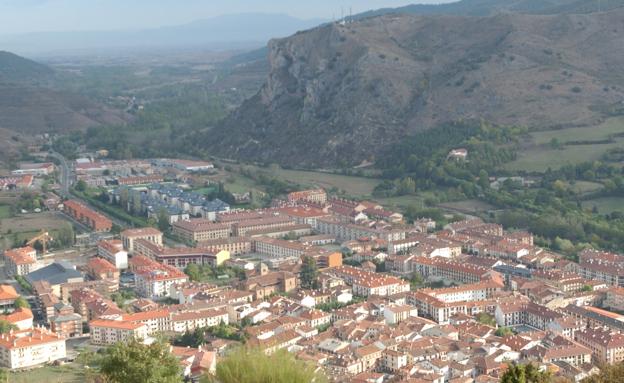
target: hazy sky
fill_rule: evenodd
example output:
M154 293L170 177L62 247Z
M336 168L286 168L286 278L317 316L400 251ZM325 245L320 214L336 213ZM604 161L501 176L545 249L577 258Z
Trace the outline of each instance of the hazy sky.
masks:
M303 19L318 18L330 19L334 16L339 17L344 7L346 13L351 6L354 13L372 9L400 6L415 3L448 3L456 0L277 0L0 0L0 34L9 34L42 31L66 31L123 29L142 28L181 24L196 20L225 14L258 12L267 13L284 13Z

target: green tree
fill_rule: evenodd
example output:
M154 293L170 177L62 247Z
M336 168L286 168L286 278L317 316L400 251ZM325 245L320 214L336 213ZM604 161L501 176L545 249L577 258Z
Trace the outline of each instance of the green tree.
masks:
M15 300L14 305L15 308L30 308L30 305L27 300L20 296Z
M201 277L201 271L200 267L196 264L192 263L189 263L184 270L185 274L189 277L191 281L199 281Z
M55 240L61 247L65 247L72 246L74 243L75 238L74 231L72 225L67 223L60 226L56 233Z
M165 232L169 229L169 216L166 210L167 209L162 208L158 213L157 217L158 223L157 221L158 228L160 231Z
M495 335L501 337L510 336L508 335L513 335L514 333L512 329L508 327L501 327L496 330Z
M559 140L559 139L555 137L551 139L550 143L550 147L553 149L561 149L563 146Z
M585 292L589 292L593 291L593 287L590 285L584 285L581 291Z
M484 169L481 169L479 173L478 183L480 187L484 190L489 189L490 185L488 172Z
M411 287L412 290L416 290L424 286L424 280L422 276L417 272L413 272L410 276L409 280Z
M581 383L620 383L624 381L624 361L616 364L610 365L606 365L600 366L600 372L596 374L582 380Z
M118 343L108 348L101 360L100 367L100 372L107 382L116 383L179 383L182 379L180 366L178 360L169 351L167 345L159 342L152 343L151 345L145 345L137 340L133 340L127 343Z
M550 383L552 380L550 373L541 371L533 364L529 363L524 365L514 364L509 366L507 370L501 378L499 383Z
M12 330L16 330L18 329L17 326L5 320L0 320L0 334L3 334L8 333Z
M8 370L4 369L5 368L0 368L0 383L8 383L9 381L9 375Z
M218 364L215 376L206 375L202 378L201 383L253 383L260 382L283 383L326 383L327 379L316 372L314 365L295 359L294 355L285 350L280 350L271 355L266 355L262 350L256 349L239 348L226 357Z
M416 182L410 177L406 177L397 182L396 189L396 194L400 196L403 195L410 195L415 193L416 191Z
M208 328L196 328L192 331L187 331L183 334L175 338L174 343L176 346L197 348L205 343L205 336L208 331Z
M493 316L487 313L483 312L478 314L477 314L476 318L478 322L492 327L496 326L496 321Z
M303 288L309 288L314 289L318 287L318 268L316 262L313 258L309 256L305 256L303 259L301 273L301 284Z
M85 181L84 180L80 180L76 182L75 189L80 192L85 192L87 188L87 185Z

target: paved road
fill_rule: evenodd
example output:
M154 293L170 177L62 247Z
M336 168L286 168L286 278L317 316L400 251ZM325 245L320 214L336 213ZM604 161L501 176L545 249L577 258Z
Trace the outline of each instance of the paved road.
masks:
M60 164L60 168L61 174L60 178L61 192L62 197L69 198L69 189L71 185L71 171L69 166L64 156L59 153L51 151L49 155L59 160Z

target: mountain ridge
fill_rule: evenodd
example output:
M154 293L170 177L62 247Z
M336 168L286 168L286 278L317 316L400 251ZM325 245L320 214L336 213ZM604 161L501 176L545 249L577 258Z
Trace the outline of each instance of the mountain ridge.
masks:
M263 45L271 38L286 37L300 30L314 27L326 21L321 19L302 20L291 16L280 14L241 13L199 20L180 25L128 30L97 31L38 32L8 36L0 36L0 44L6 48L19 53L69 52L86 50L136 48L147 49L177 47L195 47L200 46L217 49L232 49L233 45L247 47L255 47Z
M429 15L442 14L472 16L486 16L498 13L511 13L509 12L536 14L589 13L624 7L624 0L508 0L504 1L496 0L463 0L452 3L438 4L415 4L394 8L384 8L361 13L353 17L359 19L397 13Z
M619 10L606 13L549 15L501 14L485 17L470 17L449 15L427 16L396 14L364 19L353 23L326 25L269 43L271 72L261 90L212 131L196 141L218 156L289 165L296 158L298 166L315 167L353 165L372 160L382 151L408 135L449 122L472 119L483 119L496 124L529 126L533 128L558 125L593 124L603 118L600 109L624 100L624 77L617 68L624 64L623 43L624 26L621 21L624 11Z

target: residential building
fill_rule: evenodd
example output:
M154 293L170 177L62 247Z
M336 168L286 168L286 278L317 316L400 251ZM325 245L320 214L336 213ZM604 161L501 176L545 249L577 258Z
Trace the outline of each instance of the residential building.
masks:
M498 325L501 326L511 327L520 325L529 326L536 329L545 330L550 323L564 316L562 313L557 312L533 302L519 301L508 301L497 305L495 313L495 317Z
M50 327L52 331L66 338L70 338L80 336L82 335L83 323L82 317L74 312L74 308L70 305L60 302L55 305L55 311L54 316L49 319Z
M151 242L159 246L163 246L163 233L158 230L154 228L140 228L138 229L128 229L121 232L120 234L124 249L129 253L127 254L133 254L134 250L134 241L141 239Z
M196 246L212 253L217 253L222 251L226 251L233 255L240 255L250 253L252 250L252 240L247 237L227 237L229 238L224 238L206 241L198 242Z
M613 286L624 287L624 255L588 249L583 251L579 255L579 262L578 269L581 277L590 280L598 280Z
M120 275L118 269L115 265L103 258L93 257L87 262L86 269L87 274L94 280L108 280L118 284Z
M118 320L97 319L89 322L89 326L91 333L91 343L98 345L112 345L119 342L126 342L135 339L147 339L147 326L142 323L136 323Z
M185 241L193 243L198 242L218 239L227 238L230 236L230 224L216 223L206 219L191 219L193 220L175 222L172 226L173 233Z
M274 216L270 217L248 220L243 221L232 224L232 234L235 236L247 236L248 232L260 230L282 228L290 227L295 225L294 221L288 217L280 216Z
M122 240L105 240L98 242L97 251L97 255L113 264L118 270L127 269L128 265L128 252L124 250L124 246Z
M35 249L30 246L20 248L7 250L4 253L5 265L5 269L8 275L13 276L23 276L37 269L38 264L37 259L37 253Z
M11 332L0 335L0 366L13 370L20 369L29 368L53 362L57 360L64 359L66 355L65 338L60 335L43 328L38 327L25 330Z
M265 237L252 238L252 250L257 253L269 255L269 256L278 258L289 257L299 257L304 254L307 247L299 242Z
M624 335L601 328L588 328L576 333L575 336L575 340L592 351L598 362L612 364L624 361Z
M81 223L87 226L95 232L106 232L111 230L112 226L112 221L103 215L97 212L80 202L73 200L68 200L63 203L65 213Z
M321 205L325 204L327 201L327 196L326 192L322 189L311 189L313 190L308 190L292 192L287 195L288 201L293 203L300 202L308 202Z
M136 291L140 296L152 299L160 299L168 296L170 288L172 284L185 282L189 279L185 274L174 267L160 263L144 256L136 255L130 261L130 268L134 273L135 277Z
M283 292L287 293L295 289L297 285L297 280L294 274L287 272L271 272L261 275L248 278L240 283L243 290L253 292L255 300L261 300L268 297L273 294Z
M405 321L412 317L418 317L418 310L416 307L409 305L389 305L389 306L384 307L383 313L387 325L395 325Z
M204 248L200 248L178 247L174 248L159 246L151 242L144 240L137 240L135 243L135 249L134 254L144 256L163 264L183 270L189 264L207 265L218 266L230 258L230 253L224 250L213 253Z
M229 322L229 317L227 309L223 308L221 309L213 309L175 313L171 314L171 321L172 331L179 333L183 333L186 331L192 331L197 328L213 327L222 323L227 325Z

